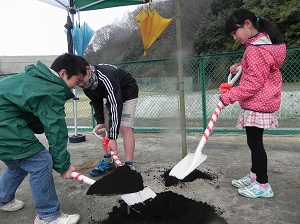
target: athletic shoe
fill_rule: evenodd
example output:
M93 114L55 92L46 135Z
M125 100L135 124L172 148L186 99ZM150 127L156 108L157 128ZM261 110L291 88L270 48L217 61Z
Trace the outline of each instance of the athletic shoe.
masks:
M94 177L96 177L102 175L107 172L113 170L115 168L115 164L113 160L110 161L112 162L108 162L104 160L101 160L99 163L99 164L96 168L89 172L90 175Z
M24 203L22 201L15 199L12 200L12 201L2 206L0 206L0 210L7 211L15 211L23 208L24 207Z
M255 181L251 179L250 174L247 174L246 176L238 180L232 180L232 185L235 187L240 188L248 186Z
M136 169L134 165L130 165L124 164L130 167L131 169L131 170L135 171Z
M260 197L265 198L270 198L274 196L274 194L270 185L269 183L267 187L265 187L265 188L261 186L260 185L257 181L254 181L253 183L248 186L247 186L243 188L239 188L238 191L239 194L245 197L252 198L256 198Z
M41 220L37 215L34 220L34 224L75 224L79 222L80 216L79 214L72 214L70 215L62 213L61 216L54 220L50 221L46 222L48 221Z

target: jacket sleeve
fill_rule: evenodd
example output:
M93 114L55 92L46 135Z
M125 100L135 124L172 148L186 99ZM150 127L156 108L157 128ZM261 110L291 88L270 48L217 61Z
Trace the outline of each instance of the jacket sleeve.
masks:
M59 173L63 173L67 171L70 165L70 155L68 151L67 152L68 132L67 127L65 122L65 118L64 105L66 101L65 95L62 89L60 92L59 90L55 93L49 94L45 96L45 94L42 99L34 97L29 100L29 104L33 111L34 115L38 117L44 128L45 134L48 140L49 147L49 151L52 157L53 163L53 169Z
M112 72L111 71L101 77L103 83L106 89L108 94L107 99L107 103L106 105L108 110L109 116L109 127L110 129L109 134L109 138L114 140L118 138L119 131L123 106L123 100L122 96L120 80L120 75L113 73L118 71L116 70Z
M104 122L104 113L103 109L104 105L103 98L104 100L104 96L100 89L99 88L95 90L83 89L83 90L86 96L89 98L90 102L89 102L93 109L94 109L94 113L93 116L97 123L98 124L103 124Z
M121 121L121 117L123 108L123 103L122 96L121 92L120 87L116 87L113 92L110 93L108 99L107 103L107 107L109 114L109 126L110 130L109 134L109 138L114 140L118 138L119 130Z
M94 109L94 115L93 115L98 125L99 124L104 124L104 107L103 109L104 105L103 98L99 98L94 97L90 98L91 102L90 100L90 104Z
M238 86L234 87L229 91L221 95L220 99L224 105L232 104L237 101L241 101L253 96L263 88L264 80L265 68L269 66L265 60L262 57L263 52L262 52L256 47L248 47L244 55L243 62L242 64L243 68L239 84Z

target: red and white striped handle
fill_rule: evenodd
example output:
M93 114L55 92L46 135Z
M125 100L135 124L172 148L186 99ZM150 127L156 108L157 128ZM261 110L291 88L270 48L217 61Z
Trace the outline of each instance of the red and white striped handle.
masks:
M213 127L214 126L219 115L224 105L223 104L220 100L211 118L197 147L195 154L196 154L195 159L197 159L199 155L201 155L202 154L202 150L212 131ZM234 84L240 76L242 71L242 67L240 66L238 66L236 70L237 70L237 74L232 79L232 75L230 72L228 79L228 83L230 84Z
M111 154L117 166L122 166L122 164L118 157L113 150L110 150L110 154ZM103 140L103 138L94 131L93 130L93 134L100 139ZM105 128L101 128L103 129L99 129L105 131L106 135L106 139L107 137L107 132Z
M73 178L79 180L81 182L86 183L90 185L93 185L96 181L92 179L77 172L72 172L71 175Z
M203 135L205 138L207 140L212 131L213 127L214 126L219 115L222 109L223 105L221 101L220 100L216 108L215 109L213 114L209 122Z
M113 150L110 150L110 154L111 154L117 166L122 166L122 164L118 157Z

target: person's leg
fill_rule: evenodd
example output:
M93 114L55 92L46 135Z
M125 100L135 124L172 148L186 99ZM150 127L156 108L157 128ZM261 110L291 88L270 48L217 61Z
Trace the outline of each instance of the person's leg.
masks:
M120 129L122 135L124 147L125 155L125 163L132 165L134 155L135 147L135 140L133 132L134 116L138 100L137 98L135 99L129 100L123 103L123 108Z
M97 167L96 167L89 172L89 173L92 177L96 177L104 174L109 171L113 170L115 168L115 164L113 159L110 153L108 153L106 149L102 146L102 143L103 142L99 141L100 145L100 147L102 147L102 151L103 159L100 160ZM109 120L107 107L104 104L104 113L105 127L107 131L108 135L109 133L109 129L108 122Z
M20 160L20 167L30 173L29 181L34 204L37 214L39 218L45 221L51 221L57 219L61 215L60 208L60 204L57 196L55 187L52 173L53 169L53 165L52 158L48 150L44 149L43 150L29 157Z
M27 175L28 173L19 166L20 161L18 160L3 160L7 167L0 178L0 206L3 206L7 204L12 201L15 197L15 193L17 189Z
M123 126L121 126L120 129L122 135L124 147L125 155L125 162L131 162L133 161L135 146L135 140L133 132L131 127Z
M251 159L252 163L251 172L256 174L256 181L261 184L268 183L267 166L267 156L263 143L263 135L264 129L255 127L246 127L247 141L247 143L251 151Z
M264 148L263 141L263 133L264 129L259 128L255 127L246 127L247 138L247 142L249 147L251 151L251 155L252 163L251 172L256 173L256 181L254 181L248 186L238 189L238 193L244 197L255 198L261 197L266 198L270 198L274 196L274 193L271 187L268 183L267 168L267 157L266 152Z

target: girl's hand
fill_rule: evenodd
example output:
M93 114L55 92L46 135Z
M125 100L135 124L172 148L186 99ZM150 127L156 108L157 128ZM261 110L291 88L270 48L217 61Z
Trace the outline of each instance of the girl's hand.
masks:
M237 68L240 64L241 63L237 63L235 64L230 67L230 73L232 74L236 74L237 72Z

